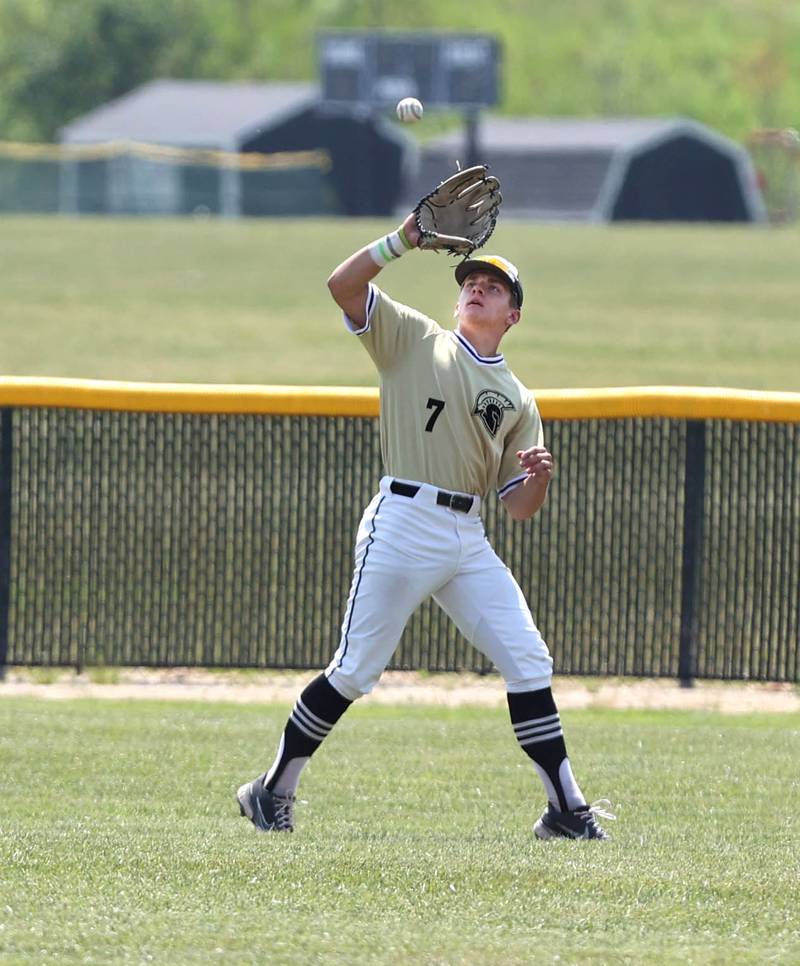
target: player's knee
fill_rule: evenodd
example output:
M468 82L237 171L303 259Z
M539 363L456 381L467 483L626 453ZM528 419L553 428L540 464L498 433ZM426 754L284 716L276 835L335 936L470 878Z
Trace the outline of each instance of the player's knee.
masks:
M334 669L328 673L328 681L343 697L350 701L355 701L372 691L377 681L370 681L351 674L344 673L339 669Z
M541 690L550 687L552 682L552 674L522 679L506 680L506 690L510 693L518 693Z

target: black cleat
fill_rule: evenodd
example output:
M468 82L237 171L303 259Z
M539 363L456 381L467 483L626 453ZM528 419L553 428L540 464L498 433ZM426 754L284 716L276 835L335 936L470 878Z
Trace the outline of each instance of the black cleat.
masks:
M257 778L241 786L238 790L236 796L241 816L246 817L253 823L256 829L262 832L281 831L290 832L294 831L294 815L295 795L282 796L276 795L264 786L264 774Z
M543 840L556 838L609 840L611 836L596 822L596 816L612 820L617 817L606 809L612 805L606 798L587 806L583 806L576 809L560 812L551 803L533 828L536 837Z

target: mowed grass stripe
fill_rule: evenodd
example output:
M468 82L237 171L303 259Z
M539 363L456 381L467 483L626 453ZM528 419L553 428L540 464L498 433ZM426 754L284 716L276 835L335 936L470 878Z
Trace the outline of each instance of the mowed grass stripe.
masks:
M0 246L4 252L0 312L4 374L235 384L377 385L377 378L369 358L346 333L324 282L330 272L348 254L392 227L394 219L199 220L6 217L0 221ZM691 385L800 391L800 330L797 302L798 230L722 226L575 226L531 224L502 218L486 250L505 253L520 267L526 292L524 320L502 344L514 371L532 388L646 385ZM449 326L456 297L452 258L417 251L385 270L379 284Z
M543 803L539 781L516 745L503 709L355 706L337 727L304 775L295 835L260 836L236 813L235 786L267 765L290 707L79 700L60 702L8 698L0 703L2 747L0 842L0 959L12 962L190 962L229 961L285 963L724 963L795 962L800 951L797 909L798 855L791 802L797 801L800 719L797 715L728 717L706 713L582 711L563 714L571 755L587 795L611 797L619 816L611 843L534 842L530 829Z

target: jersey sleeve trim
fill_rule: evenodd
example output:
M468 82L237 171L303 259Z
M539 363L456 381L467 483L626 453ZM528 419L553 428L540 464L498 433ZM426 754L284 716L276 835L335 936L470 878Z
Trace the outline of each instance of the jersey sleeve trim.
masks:
M514 478L501 487L497 491L498 495L501 499L518 486L525 481L527 474L522 474L519 476Z
M371 322L371 317L377 303L377 288L369 282L366 303L366 322L360 326L349 317L347 313L343 313L343 319L346 326L351 333L358 336L363 335L370 330Z

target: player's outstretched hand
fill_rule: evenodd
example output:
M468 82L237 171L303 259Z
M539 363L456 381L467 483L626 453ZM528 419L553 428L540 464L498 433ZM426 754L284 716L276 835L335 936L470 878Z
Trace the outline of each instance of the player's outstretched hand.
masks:
M526 472L528 476L548 481L552 478L554 470L554 458L547 448L542 446L536 446L529 449L517 452L520 465Z

